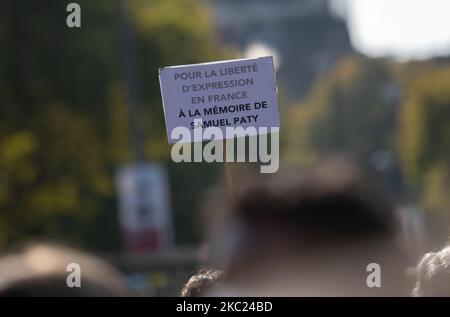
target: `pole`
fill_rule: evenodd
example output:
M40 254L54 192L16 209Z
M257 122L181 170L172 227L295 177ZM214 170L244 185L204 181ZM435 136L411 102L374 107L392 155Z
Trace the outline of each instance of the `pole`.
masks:
M227 141L225 138L223 141L223 149L224 165L226 181L226 185L228 193L231 199L233 200L234 198L233 182L232 175L231 167L228 161L227 160Z
M125 1L123 0L117 0L117 7L119 18L119 29L121 52L128 98L127 107L128 107L131 139L131 146L133 155L135 161L141 162L145 160L144 143L144 139L145 135L141 120L140 108L141 98L137 68L137 64L136 43Z

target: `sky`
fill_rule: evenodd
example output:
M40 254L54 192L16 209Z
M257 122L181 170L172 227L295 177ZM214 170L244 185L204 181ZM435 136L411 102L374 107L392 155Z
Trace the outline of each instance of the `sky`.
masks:
M347 18L351 40L356 49L370 56L392 56L400 60L423 59L439 55L450 55L450 0L331 0L332 7Z

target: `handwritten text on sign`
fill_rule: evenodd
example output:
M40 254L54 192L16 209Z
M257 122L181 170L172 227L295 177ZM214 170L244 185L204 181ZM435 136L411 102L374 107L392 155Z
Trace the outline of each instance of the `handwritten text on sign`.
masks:
M272 57L263 57L253 59L243 59L181 66L167 67L160 69L160 81L168 138L170 143L175 143L179 140L170 138L172 130L178 127L185 127L191 129L200 128L216 127L221 129L223 133L223 138L227 138L226 127L254 128L255 134L268 133L258 128L280 128L275 77Z

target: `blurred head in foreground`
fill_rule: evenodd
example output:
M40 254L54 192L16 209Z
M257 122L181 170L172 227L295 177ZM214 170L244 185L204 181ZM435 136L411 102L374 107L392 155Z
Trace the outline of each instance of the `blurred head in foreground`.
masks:
M352 296L407 295L408 289L405 280L406 257L398 242L398 229L393 204L389 196L383 189L372 182L372 177L366 174L355 165L341 159L326 161L311 170L280 172L274 179L259 181L249 187L236 199L233 209L234 224L229 235L235 237L229 262L225 265L226 271L225 283L235 292L245 295L330 296ZM368 287L367 280L372 271L367 268L372 263L377 263L381 269L381 287Z
M212 287L217 285L221 278L224 272L217 270L208 270L202 269L195 275L191 277L183 288L181 293L181 297L197 297L206 295L211 288Z
M128 296L132 294L125 285L119 272L104 262L92 256L65 247L43 244L26 246L22 251L7 255L0 259L0 296L18 296L22 297L39 296L61 296L65 297L72 296ZM78 263L81 273L81 287L68 287L67 282L68 277L72 271L67 269L70 263Z
M446 297L450 297L450 245L444 246L444 248L437 252L431 252L424 255L415 268L416 282L415 288L413 290L413 295L418 297L422 296L427 297L431 296Z

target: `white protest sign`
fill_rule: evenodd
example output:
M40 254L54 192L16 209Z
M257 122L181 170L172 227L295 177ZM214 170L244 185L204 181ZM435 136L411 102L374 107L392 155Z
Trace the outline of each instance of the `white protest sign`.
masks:
M178 127L183 127L192 131L200 126L201 128L216 127L222 129L222 139L236 136L255 135L274 131L280 127L274 66L272 57L259 57L261 58L232 60L161 68L159 73L164 112L169 143L175 143L180 140L172 137L172 131ZM227 127L256 128L251 132L239 130L236 135L229 136L226 132Z

